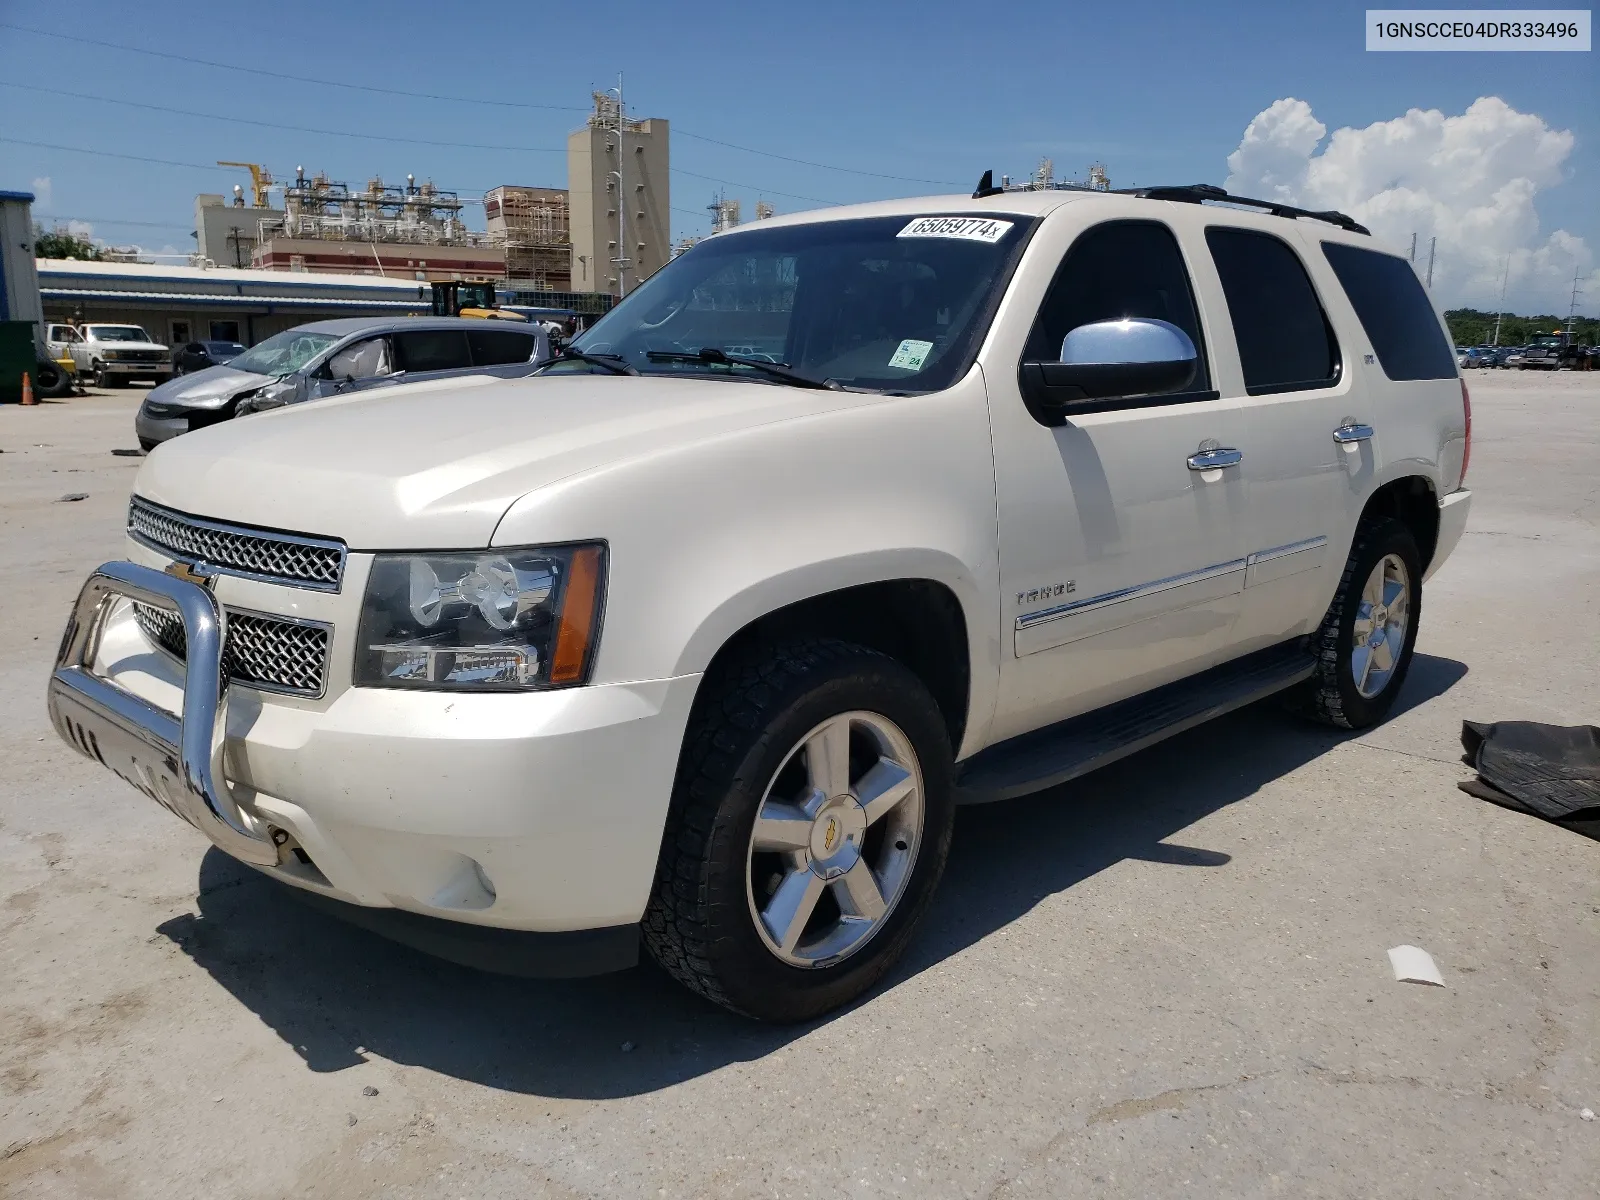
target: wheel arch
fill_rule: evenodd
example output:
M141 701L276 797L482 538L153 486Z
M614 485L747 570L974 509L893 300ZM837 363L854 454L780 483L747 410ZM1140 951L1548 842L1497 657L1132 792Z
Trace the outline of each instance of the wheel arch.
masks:
M1412 474L1392 478L1376 489L1365 505L1360 520L1361 525L1381 517L1398 519L1410 529L1418 547L1422 570L1426 573L1437 550L1440 524L1438 492L1432 480L1422 475Z
M752 616L749 595L732 599L711 616L685 651L684 671L700 670L709 678L726 664L765 646L808 637L828 637L865 646L898 660L926 685L945 719L953 751L957 753L974 721L973 649L977 635L973 609L949 581L923 574L909 574L828 588L756 605ZM743 609L748 615L741 621L728 620L728 614Z

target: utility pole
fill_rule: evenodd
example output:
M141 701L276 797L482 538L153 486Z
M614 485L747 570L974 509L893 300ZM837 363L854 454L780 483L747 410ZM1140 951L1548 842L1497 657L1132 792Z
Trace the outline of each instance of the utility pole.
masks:
M1581 271L1580 267L1575 266L1574 277L1569 312L1564 328L1564 340L1567 346L1575 345L1576 325L1576 303L1581 291L1578 285Z
M1430 250L1428 263L1426 284L1429 289L1431 289L1433 278L1437 237L1435 236L1430 239Z
M1417 233L1414 231L1412 236L1409 260L1414 264L1416 260L1417 241L1418 237Z
M1505 264L1499 307L1497 311L1492 341L1492 346L1497 347L1499 338L1505 305L1505 299L1509 276L1509 255Z
M242 258L242 240L240 234L240 226L230 226L231 231L228 240L233 245L235 257L236 267L242 269L244 265Z
M617 183L617 205L618 229L617 254L613 261L617 268L618 292L619 299L626 295L625 271L631 261L627 254L626 231L626 198L623 168L625 163L624 148L625 111L623 93L623 75L619 72L619 84L614 90L617 96L616 148L617 154L617 170L610 173Z

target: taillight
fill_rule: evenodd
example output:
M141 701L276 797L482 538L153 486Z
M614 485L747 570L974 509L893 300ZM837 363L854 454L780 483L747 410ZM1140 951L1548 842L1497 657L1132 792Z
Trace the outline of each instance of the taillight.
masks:
M1464 378L1461 382L1461 388L1465 425L1465 441L1460 475L1457 485L1458 489L1464 486L1470 456L1472 441L1472 413L1469 390Z

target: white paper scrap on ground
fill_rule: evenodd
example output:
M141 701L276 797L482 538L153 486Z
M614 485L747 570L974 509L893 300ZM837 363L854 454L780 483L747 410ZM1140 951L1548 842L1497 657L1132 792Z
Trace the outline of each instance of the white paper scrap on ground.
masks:
M1415 946L1403 945L1389 949L1388 955L1397 981L1421 983L1442 987L1446 986L1434 960L1428 952Z

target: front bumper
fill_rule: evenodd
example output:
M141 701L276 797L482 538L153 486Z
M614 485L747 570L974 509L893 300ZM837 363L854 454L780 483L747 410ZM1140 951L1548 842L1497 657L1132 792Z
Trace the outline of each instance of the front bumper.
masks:
M102 360L99 368L111 376L122 376L134 378L156 378L165 379L172 377L173 367L170 362L148 362L144 363Z
M147 415L142 408L135 415L135 432L141 442L160 443L188 432L190 428L189 417L174 417L160 418Z
M460 924L560 936L530 953L515 952L488 930L463 930L456 960L481 941L507 968L548 975L626 966L618 946L631 946L651 888L681 739L698 676L499 696L349 687L338 675L324 698L276 696L237 684L208 690L204 681L219 676L228 612L208 588L132 563L111 563L96 571L82 591L50 690L51 716L64 739L194 825L226 852L298 888L318 894L377 930L441 954ZM190 649L186 666L151 646L119 596L179 611ZM360 587L350 596L323 596L322 604L359 603ZM336 632L334 653L351 648Z

